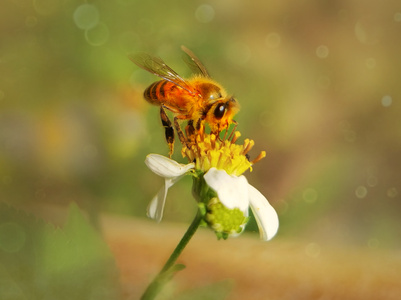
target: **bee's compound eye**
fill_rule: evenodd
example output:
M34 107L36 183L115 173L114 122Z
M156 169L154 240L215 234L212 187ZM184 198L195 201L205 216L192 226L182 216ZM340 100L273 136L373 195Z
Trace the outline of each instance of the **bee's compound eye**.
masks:
M220 119L224 116L226 109L226 105L223 103L219 104L218 104L214 111L214 116L217 118L215 119Z

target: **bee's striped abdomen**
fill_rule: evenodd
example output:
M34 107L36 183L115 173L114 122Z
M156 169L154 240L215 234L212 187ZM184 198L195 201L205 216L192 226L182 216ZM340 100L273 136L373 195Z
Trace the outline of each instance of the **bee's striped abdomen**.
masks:
M166 80L163 80L152 83L144 92L144 98L149 102L156 105L159 105L164 102L166 98L166 94L168 94L169 90L172 90L175 85Z

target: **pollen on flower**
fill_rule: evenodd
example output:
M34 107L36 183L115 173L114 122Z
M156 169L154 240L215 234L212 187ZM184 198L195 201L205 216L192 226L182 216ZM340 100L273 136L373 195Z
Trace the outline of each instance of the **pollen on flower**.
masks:
M187 157L190 162L195 162L195 169L206 172L213 167L224 170L229 174L239 176L247 170L250 169L252 172L252 165L266 156L266 152L262 151L254 160L249 161L248 156L248 152L254 147L254 141L246 138L242 145L235 143L241 135L239 131L233 131L227 139L221 139L213 133L207 135L203 130L195 137L194 142L186 147L183 147L182 153L184 157Z

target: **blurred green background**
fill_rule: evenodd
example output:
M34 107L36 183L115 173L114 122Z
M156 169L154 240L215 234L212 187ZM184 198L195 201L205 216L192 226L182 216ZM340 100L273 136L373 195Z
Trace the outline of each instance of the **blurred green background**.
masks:
M278 236L355 245L368 248L393 248L401 246L400 195L401 190L400 171L401 156L400 95L401 6L398 1L300 1L255 1L223 0L214 1L154 0L144 1L4 0L0 12L0 199L18 207L34 207L38 205L66 205L73 201L89 211L107 212L146 219L146 206L163 181L145 167L144 158L149 153L168 154L157 109L143 100L142 91L157 78L135 66L126 56L131 52L144 51L161 57L183 77L191 74L182 60L180 45L185 45L197 54L213 76L238 98L242 108L236 119L243 137L253 138L256 145L250 154L255 156L262 150L267 150L267 157L256 165L253 172L246 174L248 181L263 193L279 213L281 223ZM163 222L176 221L188 223L195 215L196 205L190 194L191 181L188 177L170 190ZM175 158L184 162L176 149Z

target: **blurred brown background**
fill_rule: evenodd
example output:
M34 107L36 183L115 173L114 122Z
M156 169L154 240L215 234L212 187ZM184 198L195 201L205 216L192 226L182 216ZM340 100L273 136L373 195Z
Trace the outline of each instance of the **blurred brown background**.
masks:
M253 172L246 174L248 181L263 193L280 214L280 229L276 239L262 247L279 247L274 243L302 241L307 246L296 249L306 255L311 248L318 257L324 244L339 247L353 247L362 253L369 252L378 260L399 249L401 242L400 162L401 158L400 94L401 6L399 1L284 1L245 1L237 0L199 1L122 0L112 1L39 0L5 0L0 11L0 200L30 210L51 206L64 207L73 201L96 218L97 213L115 214L146 223L146 206L161 184L161 179L145 168L144 159L147 153L168 154L157 110L142 99L142 91L157 78L136 67L127 57L128 53L143 51L159 56L184 77L191 75L181 59L180 45L185 45L196 53L208 68L213 77L238 98L242 108L237 118L242 136L254 139L256 144L251 156L265 149L268 156L255 166ZM196 206L190 195L191 181L188 177L170 190L163 223L178 222L185 228L195 214ZM187 262L186 272L191 275L191 263ZM324 299L314 295L302 299ZM255 231L255 224L250 224L249 231ZM177 150L174 158L182 160Z

